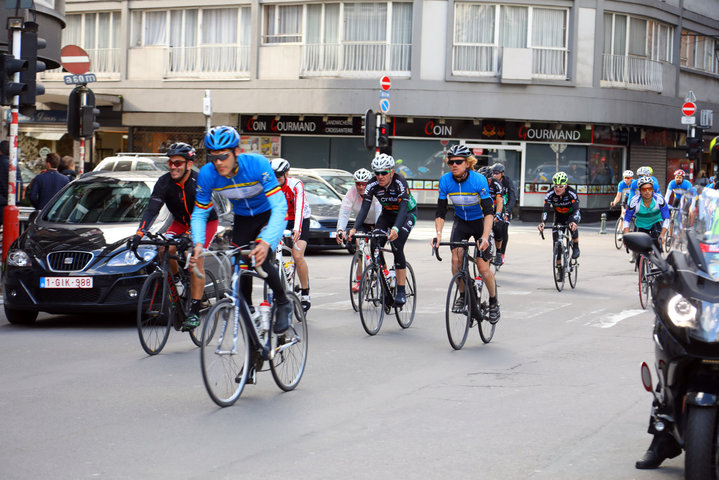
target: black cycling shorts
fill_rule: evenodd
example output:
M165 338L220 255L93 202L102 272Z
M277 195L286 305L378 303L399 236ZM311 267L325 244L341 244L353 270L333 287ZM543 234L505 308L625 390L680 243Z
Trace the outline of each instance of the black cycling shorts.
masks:
M310 218L305 218L302 223L300 237L299 239L308 242L310 225ZM295 221L293 220L289 220L286 229L293 230Z
M455 216L450 239L451 242L459 242L465 240L469 240L472 236L476 242L479 242L483 234L484 226L484 217L476 220L466 221ZM479 257L488 262L490 258L490 249L489 247L479 253ZM453 247L453 249L458 248L462 248L460 247Z

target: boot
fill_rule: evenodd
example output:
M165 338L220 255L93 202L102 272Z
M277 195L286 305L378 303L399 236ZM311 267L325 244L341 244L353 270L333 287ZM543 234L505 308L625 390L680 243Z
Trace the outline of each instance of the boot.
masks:
M635 467L638 469L654 469L660 466L663 461L668 458L673 458L677 456L682 452L681 448L672 437L666 434L658 434L654 436L649 448L642 458L636 462Z

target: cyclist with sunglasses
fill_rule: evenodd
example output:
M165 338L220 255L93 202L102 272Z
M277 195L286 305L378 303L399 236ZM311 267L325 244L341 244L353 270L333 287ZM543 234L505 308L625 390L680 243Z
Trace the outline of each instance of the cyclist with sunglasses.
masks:
M664 197L659 193L654 190L654 183L651 176L641 176L637 181L639 193L630 199L624 218L624 233L628 233L631 225L632 218L634 218L637 231L648 233L652 238L657 248L661 248L661 244L665 236L670 220L670 210Z
M375 175L375 179L368 183L360 211L357 216L355 225L349 232L350 242L358 229L365 231L364 224L372 205L373 198L377 198L382 208L382 212L375 225L377 229L387 231L394 256L397 286L397 292L394 299L394 305L398 307L403 306L406 302L405 286L406 282L406 259L404 253L404 246L410 233L416 222L416 202L410 192L406 179L394 171L395 161L391 155L381 154L373 158L372 165Z
M623 173L623 180L618 184L617 189L617 193L615 197L611 203L610 201L610 207L614 207L616 205L620 202L624 207L628 201L631 189L631 185L633 181L634 173L630 170L625 170Z
M578 236L578 224L581 218L578 195L574 189L568 185L568 177L565 172L559 171L552 178L552 190L547 193L545 197L544 206L541 223L538 226L539 231L543 232L549 212L554 211L554 219L552 231L553 241L555 245L558 238L558 229L559 225L566 225L570 228L573 243L572 254L573 259L578 258L580 254Z
M231 126L218 126L211 129L204 138L208 162L199 172L195 208L192 215L192 231L194 246L191 264L197 261L202 250L206 219L212 206L212 193L215 191L228 198L233 205L234 215L232 242L233 246L244 246L254 241L255 245L251 253L256 265L260 265L267 274L267 282L273 291L278 310L273 332L280 334L287 330L291 323L292 305L283 288L279 274L272 262L270 252L274 251L286 227L287 203L269 161L262 155L251 153L240 153L238 132ZM251 305L252 282L243 275L240 288L247 302Z
M198 174L191 169L197 156L195 149L186 143L172 143L166 153L169 158L168 164L171 171L159 178L153 189L148 206L146 208L136 234L128 242L130 249L136 250L141 240L153 223L164 204L173 216L173 220L165 233L172 237L182 235L190 230L191 213L194 208ZM189 312L182 326L182 331L189 331L199 326L199 314L204 287L204 280L192 274L190 283L192 299ZM208 214L204 231L204 247L208 247L215 235L218 225L218 217L213 208ZM170 260L170 266L173 274L177 275L179 267L176 260ZM204 261L201 257L197 263L198 269L204 274ZM175 255L176 247L172 246L169 253Z
M501 163L495 163L492 167L492 175L495 180L500 182L503 188L503 210L499 212L495 221L495 239L497 250L495 261L496 265L503 265L508 241L508 228L512 216L512 212L517 200L517 195L516 188L513 181L505 175L505 166Z
M500 320L500 307L498 302L494 275L490 268L489 237L492 231L494 219L494 200L491 196L487 178L473 169L477 160L466 145L452 145L447 154L447 161L450 171L440 177L438 202L435 217L436 237L432 239L431 244L436 249L440 244L449 198L454 206L454 221L450 238L450 242L458 242L474 237L481 252L476 260L478 269L487 287L490 296L489 303L489 321L493 324ZM461 247L452 247L452 275L457 273L462 263L464 252ZM454 308L460 309L464 308L464 295L457 299ZM501 190L495 193L501 199ZM464 284L459 289L464 292ZM488 168L487 173L491 175Z

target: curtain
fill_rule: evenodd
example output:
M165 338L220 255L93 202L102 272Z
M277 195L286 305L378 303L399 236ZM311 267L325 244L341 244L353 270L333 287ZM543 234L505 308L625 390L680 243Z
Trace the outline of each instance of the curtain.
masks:
M527 29L528 7L515 7L502 5L500 11L499 46L506 47L525 48L527 45Z
M647 56L647 51L646 47L647 41L646 37L647 35L647 21L642 19L634 18L630 18L630 28L629 47L628 54L645 57Z
M615 55L626 55L626 43L627 17L624 15L614 15L614 32L613 36L614 40L614 47L612 53Z
M377 71L386 69L386 45L387 3L346 3L344 7L343 61L343 69L347 71Z
M62 33L62 45L82 45L82 15L66 15L66 26Z
M489 5L480 5L464 3L458 3L455 8L453 62L453 70L457 71L478 72L491 72L495 70L496 47L495 40L495 6Z
M164 45L166 41L166 30L167 16L165 11L158 11L154 12L145 12L145 31L144 46L160 45Z
M566 25L565 21L566 15L566 11L562 10L535 8L533 10L532 35L532 46L539 47L565 47L565 31Z
M83 47L87 49L92 49L96 48L96 28L97 14L91 13L93 14L85 14L85 19L84 36Z
M224 8L222 9L211 9L203 10L203 19L202 44L237 44L238 12L236 8Z
M392 15L390 55L390 70L395 71L409 71L411 63L412 23L413 12L411 3L392 3Z

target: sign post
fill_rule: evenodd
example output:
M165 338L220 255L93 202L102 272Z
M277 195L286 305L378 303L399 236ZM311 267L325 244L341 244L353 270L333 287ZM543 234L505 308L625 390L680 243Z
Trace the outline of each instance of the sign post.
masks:
M86 51L77 45L67 45L61 49L61 64L63 68L74 75L66 75L64 78L66 84L78 84L83 87L81 95L80 108L82 112L82 107L87 105L87 91L86 87L87 83L96 81L95 74L87 74L91 66L90 58ZM77 169L78 176L84 174L85 154L85 137L80 138L79 158L79 165Z

